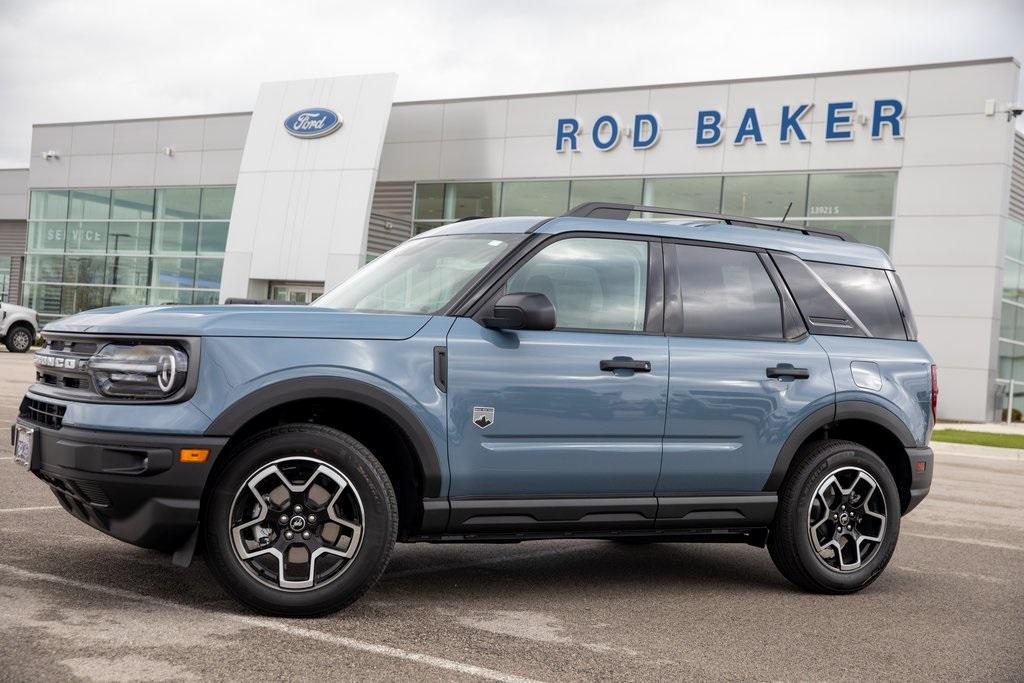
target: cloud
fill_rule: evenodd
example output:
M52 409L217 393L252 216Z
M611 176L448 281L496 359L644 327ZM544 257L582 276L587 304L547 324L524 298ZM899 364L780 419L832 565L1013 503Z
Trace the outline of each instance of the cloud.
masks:
M347 1L169 0L162 2L142 0L0 0L0 157L0 166L27 166L32 123L109 119L250 110L262 81L387 71L399 73L398 100L412 100L775 75L1024 54L1024 4L1013 0L881 2L837 3L653 0L643 2L473 1Z

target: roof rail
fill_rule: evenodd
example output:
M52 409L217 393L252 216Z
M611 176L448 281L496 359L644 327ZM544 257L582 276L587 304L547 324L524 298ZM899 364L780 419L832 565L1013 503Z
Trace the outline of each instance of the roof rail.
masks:
M560 217L588 217L624 220L633 212L642 212L719 221L727 224L796 232L809 236L822 237L850 242L857 241L845 233L826 230L812 229L778 222L746 217L678 209L628 204L597 202L587 202L575 207ZM537 228L539 224L530 229L530 233Z

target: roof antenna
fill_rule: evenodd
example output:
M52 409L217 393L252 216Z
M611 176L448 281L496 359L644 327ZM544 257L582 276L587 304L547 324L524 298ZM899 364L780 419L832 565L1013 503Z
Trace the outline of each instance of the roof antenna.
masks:
M784 222L786 219L793 205L793 201L790 201L785 212L780 221L780 222Z

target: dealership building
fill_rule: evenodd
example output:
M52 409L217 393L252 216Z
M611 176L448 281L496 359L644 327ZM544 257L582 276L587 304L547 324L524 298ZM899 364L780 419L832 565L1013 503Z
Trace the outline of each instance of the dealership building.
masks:
M416 102L394 102L395 74L375 74L263 84L251 112L34 125L27 169L0 170L0 299L34 307L45 321L97 306L123 304L216 303L232 296L307 302L379 254L420 232L466 217L558 214L585 201L624 202L751 216L840 231L888 251L905 282L921 336L939 364L941 418L977 421L1006 419L1024 408L1024 135L1013 105L1019 101L1020 64L1010 58L739 80Z

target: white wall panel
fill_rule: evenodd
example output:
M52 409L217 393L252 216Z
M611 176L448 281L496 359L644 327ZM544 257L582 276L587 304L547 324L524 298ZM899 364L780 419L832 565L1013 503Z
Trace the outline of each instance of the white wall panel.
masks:
M459 140L444 141L441 148L440 173L441 178L460 179L498 178L502 172L505 139L501 138L493 139Z
M234 185L238 177L242 154L242 149L225 149L223 150L206 150L202 154L200 184L205 185Z
M110 185L111 167L111 154L103 155L77 155L69 157L69 167L68 184L72 187L106 187Z
M155 182L156 153L115 154L111 158L110 185L117 187L137 186L144 187L153 187Z
M155 120L146 121L129 121L114 124L114 131L112 152L116 154L147 153L154 153L157 149L157 139L159 123Z
M1008 166L998 164L925 167L906 167L901 170L898 182L896 214L901 215L987 215L1005 213L1008 202Z
M439 103L426 103L424 104L407 104L395 105L392 109L389 120L386 136L386 143L419 142L440 140L442 136L444 109L444 105Z
M989 117L981 114L925 117L916 117L906 122L903 164L908 166L921 165L1011 163L1013 124L1002 115Z
M429 142L391 143L383 145L379 180L385 181L408 180L428 180L440 178L440 168L441 141Z
M154 176L154 185L159 186L192 185L200 185L202 157L202 151L176 151L172 157L161 153L156 154L156 162Z
M1012 101L1016 91L1019 68L1012 61L986 64L912 70L909 76L909 102L913 106L908 111L908 116L921 116L959 114L983 114L986 99L993 98L1002 103Z
M159 121L157 144L158 151L170 146L174 151L197 151L202 149L205 123L203 118L199 117L166 119Z
M576 95L555 95L551 96L513 98L508 99L508 108L507 137L523 137L546 136L551 140L549 147L553 148L553 141L558 119L575 116Z
M485 138L501 138L505 136L507 116L507 99L490 99L486 100L455 102L444 104L443 139L450 140Z
M84 124L74 126L72 133L71 155L110 155L113 150L114 125L110 123L101 123L97 124Z

